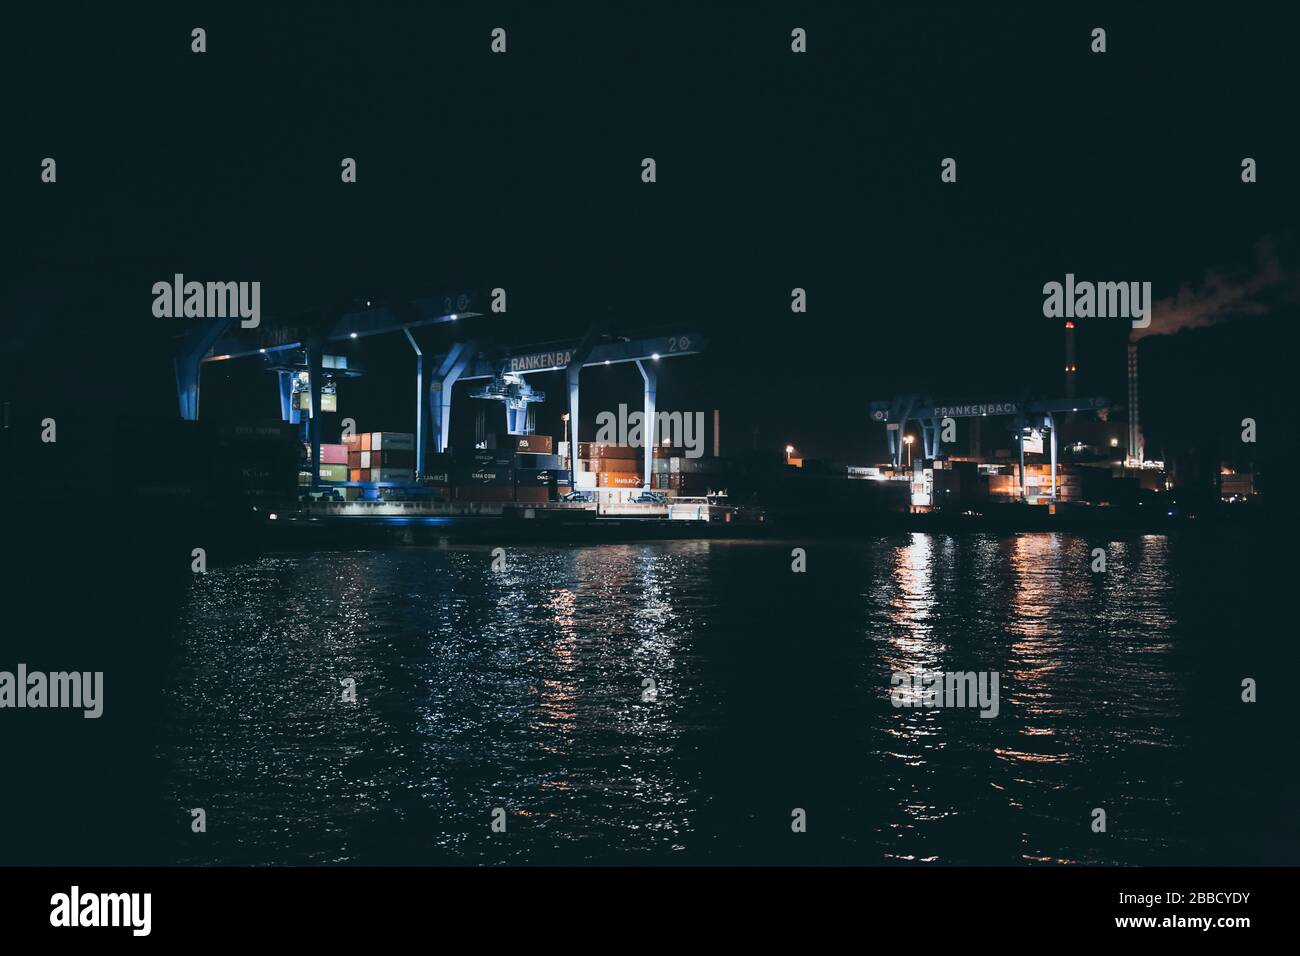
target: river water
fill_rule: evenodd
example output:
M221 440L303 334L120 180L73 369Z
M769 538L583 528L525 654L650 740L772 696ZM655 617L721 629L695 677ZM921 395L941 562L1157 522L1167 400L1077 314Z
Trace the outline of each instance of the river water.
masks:
M25 798L50 805L9 836L20 861L83 860L206 863L854 864L1199 863L1296 862L1295 776L1276 667L1279 635L1241 594L1251 585L1248 562L1222 560L1233 544L1198 536L940 535L913 533L849 542L655 542L566 547L447 547L263 555L128 593L101 615L137 606L134 628L112 622L118 655L107 658L105 718L78 736L80 767L66 766ZM929 670L999 673L998 715L984 718L976 708L897 708L890 702L891 673ZM99 797L73 806L59 786L80 782ZM38 827L64 821L64 806L74 825L42 843ZM1241 702L1242 678L1261 681L1260 703ZM140 662L115 692L113 664ZM1106 548L1106 572L1092 571L1092 548ZM792 571L792 548L804 548L806 571ZM207 831L192 832L193 811L202 808ZM61 745L84 727L64 720ZM1105 810L1105 833L1094 830L1095 810Z

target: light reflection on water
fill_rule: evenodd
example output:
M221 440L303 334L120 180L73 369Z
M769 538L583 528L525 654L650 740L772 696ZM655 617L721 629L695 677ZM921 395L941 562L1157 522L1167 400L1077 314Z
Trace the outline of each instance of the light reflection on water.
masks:
M1159 535L1113 542L1106 575L1091 574L1088 540L1073 535L939 536L917 533L851 545L812 546L807 574L791 573L789 546L735 542L508 548L506 570L493 571L490 548L440 548L270 557L196 577L180 626L182 641L161 759L172 800L208 809L209 832L183 850L190 862L693 862L980 863L1157 861L1180 846L1178 778L1168 757L1186 747L1179 726L1183 672L1176 667L1170 542ZM999 671L1000 716L982 719L977 710L895 709L889 704L890 673L927 670ZM1091 809L1100 805L1127 824L1100 841L1089 829ZM788 827L792 806L809 810L809 833L795 838ZM507 833L491 834L492 810L506 809ZM355 677L358 703L343 702L341 679ZM655 681L656 699L642 701L644 679Z

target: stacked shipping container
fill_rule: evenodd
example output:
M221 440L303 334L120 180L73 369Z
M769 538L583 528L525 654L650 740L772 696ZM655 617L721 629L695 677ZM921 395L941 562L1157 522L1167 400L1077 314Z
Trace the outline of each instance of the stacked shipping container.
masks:
M324 483L346 482L348 478L348 455L347 446L343 444L324 444L320 445L321 453L320 481ZM311 458L311 445L305 444L307 468L299 472L298 482L300 486L308 486L312 484Z
M541 503L553 500L571 490L572 480L570 472L564 469L561 457L553 452L554 445L552 436L530 434L512 434L508 436L509 445L516 453L514 458L515 478L515 501L523 503Z
M651 488L675 496L701 496L718 487L722 460L715 458L690 458L682 447L659 446L652 449ZM638 489L644 486L643 465L643 449L639 447L586 442L579 442L578 449L580 471L595 476L591 486L600 489Z
M347 450L348 480L355 482L413 482L415 477L415 439L412 433L382 432L354 434L343 439Z

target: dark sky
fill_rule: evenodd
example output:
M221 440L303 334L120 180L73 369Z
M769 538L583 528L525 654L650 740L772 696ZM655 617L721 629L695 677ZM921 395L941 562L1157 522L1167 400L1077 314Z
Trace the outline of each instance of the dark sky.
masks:
M663 364L661 406L724 411L724 447L797 443L809 453L863 459L882 444L865 403L910 388L953 399L1061 392L1060 324L1042 317L1042 284L1070 273L1096 280L1150 280L1161 299L1218 271L1248 283L1266 236L1285 275L1296 276L1300 162L1291 25L1271 10L1016 9L969 4L890 11L866 4L511 5L467 4L316 4L235 12L215 3L183 9L28 10L9 15L5 58L3 341L34 320L7 372L59 400L92 390L96 415L174 412L167 344L182 322L153 318L151 284L180 271L191 278L261 280L266 316L335 308L348 300L503 286L509 291L509 323L484 317L474 332L532 342L576 336L596 317L618 326L699 329L713 340L707 356ZM1223 312L1220 325L1143 341L1144 418L1151 441L1179 440L1253 414L1263 424L1280 403L1296 306L1285 282ZM1080 323L1080 389L1122 399L1126 322L1100 319ZM407 427L383 403L412 389L404 343L358 345L370 374L354 400L378 427ZM205 406L275 412L273 378L255 369L230 370L206 382ZM639 377L631 368L590 373L589 410L639 400ZM551 393L545 417L560 413L559 377L537 378ZM790 314L791 287L808 289L809 314ZM507 28L509 53L489 54L489 30ZM358 159L359 183L339 183L341 157ZM58 184L38 182L42 157L58 159ZM1241 157L1258 159L1259 183L1240 183ZM190 53L191 27L207 28L209 53ZM939 161L957 158L958 184L940 184ZM807 28L809 53L790 53L790 29ZM1108 53L1089 53L1092 27L1107 28ZM657 159L658 183L640 182L642 157Z

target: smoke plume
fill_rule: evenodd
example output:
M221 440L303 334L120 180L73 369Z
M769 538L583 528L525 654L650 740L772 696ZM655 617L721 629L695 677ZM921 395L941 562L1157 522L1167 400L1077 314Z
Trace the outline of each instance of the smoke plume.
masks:
M1155 335L1172 334L1187 329L1208 326L1227 319L1265 314L1276 301L1295 301L1300 299L1300 276L1285 269L1276 254L1270 238L1265 238L1256 245L1256 261L1254 269L1235 274L1213 269L1207 272L1199 289L1185 282L1175 295L1156 302L1152 310L1152 320L1148 328L1134 329L1131 335L1133 340Z

